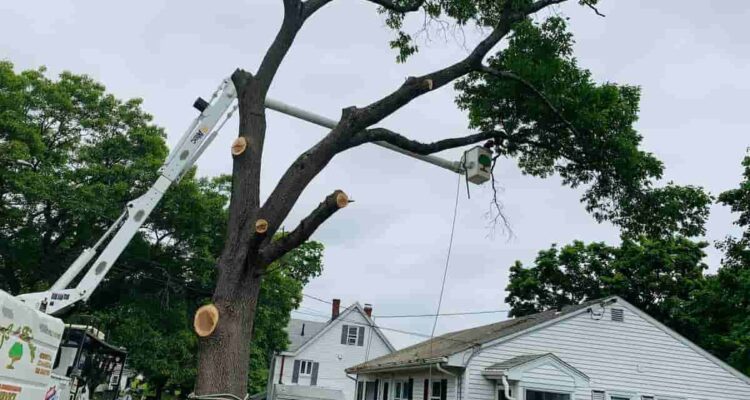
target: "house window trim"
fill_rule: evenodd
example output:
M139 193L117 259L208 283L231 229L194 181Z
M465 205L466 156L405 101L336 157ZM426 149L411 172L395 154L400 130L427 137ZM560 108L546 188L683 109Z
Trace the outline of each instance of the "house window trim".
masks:
M300 359L298 375L300 377L305 377L309 378L312 377L312 373L314 362L313 360L304 359ZM308 368L310 372L307 372Z
M346 342L345 344L349 346L357 346L359 338L359 326L357 325L348 325L347 328ZM354 330L354 335L352 339L352 336L352 330ZM353 338L353 343L352 341Z
M408 400L408 379L392 379L390 386L392 386L392 400ZM397 395L397 386L401 386L402 393ZM405 397L401 397L401 394L405 394Z
M442 380L440 379L434 379L430 381L430 385L429 389L428 400L441 400L443 395L441 392L442 388ZM437 397L435 394L435 387L436 383L439 390ZM445 395L447 396L447 392Z
M575 400L575 388L565 387L555 387L551 388L547 386L539 386L532 384L524 384L522 380L517 386L517 396L522 394L522 398L516 396L516 399L521 400L521 399L526 400L527 394L527 390L531 390L536 391L550 393L562 394L566 394L569 396L569 400ZM502 383L500 383L499 387L502 387Z
M640 400L641 396L636 393L632 392L628 392L618 391L606 391L606 400L620 400L616 398L631 400Z

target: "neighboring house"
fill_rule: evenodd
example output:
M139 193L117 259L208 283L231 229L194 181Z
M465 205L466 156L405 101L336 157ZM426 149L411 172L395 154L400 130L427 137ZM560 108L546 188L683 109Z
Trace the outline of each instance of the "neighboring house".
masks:
M395 350L390 342L374 324L371 318L372 308L368 303L363 307L357 302L340 313L340 300L334 299L332 306L331 320L327 322L320 322L292 319L287 327L290 343L288 350L276 354L272 362L269 388L270 398L336 398L353 399L356 377L347 375L345 368L368 360L389 354Z
M447 334L347 369L347 373L358 374L356 397L347 400L682 400L750 400L750 379L619 297L610 297L557 311L553 310Z

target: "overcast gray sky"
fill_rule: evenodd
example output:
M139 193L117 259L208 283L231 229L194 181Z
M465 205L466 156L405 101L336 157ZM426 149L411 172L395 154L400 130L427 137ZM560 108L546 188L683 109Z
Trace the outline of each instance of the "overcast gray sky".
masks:
M742 1L607 1L599 7L608 17L601 18L572 1L554 10L570 17L580 64L590 69L597 80L642 85L643 93L638 129L644 137L644 148L656 154L666 165L665 181L703 186L714 194L735 186L740 180L740 162L748 144L747 98L750 93L750 3ZM92 75L120 98L143 97L145 109L167 130L169 143L174 145L196 112L190 107L196 95L208 96L218 83L238 66L254 71L277 28L282 14L281 1L164 1L111 2L87 0L27 1L0 1L0 57L14 62L19 70L46 65L53 75L65 70ZM286 225L292 226L334 188L344 189L357 202L335 216L313 237L326 245L324 274L304 290L312 296L373 303L377 314L429 313L435 310L448 243L457 175L371 145L366 145L338 156L307 190ZM562 186L557 178L542 180L521 175L512 161L504 161L497 168L503 203L516 236L489 238L486 218L490 197L489 188L472 186L470 201L462 188L454 244L443 307L443 312L503 309L508 268L516 259L530 264L539 250L576 240L618 242L618 232L608 224L596 224L579 203L580 192ZM375 7L362 1L338 0L321 11L304 27L270 91L270 96L336 119L342 107L365 104L396 88L407 76L422 74L464 56L466 50L459 42L433 35L431 42L421 42L421 52L406 64L397 65L387 43L391 37ZM466 116L454 106L454 90L446 87L413 102L381 124L417 139L427 140L466 133ZM262 191L267 194L291 160L326 133L324 129L269 112ZM235 119L198 162L201 176L231 172L229 148L237 129ZM471 317L444 317L438 322L438 333L504 319L503 313ZM733 218L725 208L713 206L706 240L717 241L730 231ZM381 319L383 326L429 334L432 322L428 319ZM329 306L306 297L302 311L327 314ZM397 348L415 342L419 337L387 332ZM479 40L481 33L470 29L465 32L468 47ZM713 249L708 259L714 269L720 254ZM442 153L443 157L458 159L459 151Z

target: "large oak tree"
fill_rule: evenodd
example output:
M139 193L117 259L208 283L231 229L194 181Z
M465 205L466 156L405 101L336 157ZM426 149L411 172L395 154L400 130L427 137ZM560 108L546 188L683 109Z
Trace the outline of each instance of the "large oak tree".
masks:
M260 199L260 179L266 128L264 101L279 68L305 23L328 5L335 7L335 0L283 0L284 16L280 28L255 72L238 69L232 76L239 98L239 133L248 147L233 159L232 189L225 245L218 260L218 274L213 300L219 311L218 325L211 335L201 339L198 376L195 391L198 395L226 393L244 397L253 320L262 278L271 263L308 239L318 227L346 204L342 191L334 191L291 231L277 238L277 233L303 191L337 154L368 142L383 141L421 155L491 140L495 156L516 159L523 172L543 178L557 172L569 187L586 187L582 201L597 220L609 220L635 233L648 229L694 229L702 214L687 191L670 186L656 190L651 183L662 175L662 164L651 155L639 149L641 138L632 126L638 117L639 89L632 86L595 82L589 72L579 67L573 55L572 37L566 30L564 19L553 17L535 23L532 15L566 0L364 0L377 5L396 37L390 44L398 51L397 61L404 61L419 49L406 30L404 22L411 14L460 26L479 27L486 35L464 56L443 68L406 79L399 87L384 90L383 96L362 105L343 108L338 124L290 165L268 197ZM413 100L452 83L459 91L458 105L469 110L471 133L424 144L376 125ZM580 4L597 13L597 0L578 0ZM654 215L665 217L661 224L643 223ZM677 213L652 212L657 210L685 210Z

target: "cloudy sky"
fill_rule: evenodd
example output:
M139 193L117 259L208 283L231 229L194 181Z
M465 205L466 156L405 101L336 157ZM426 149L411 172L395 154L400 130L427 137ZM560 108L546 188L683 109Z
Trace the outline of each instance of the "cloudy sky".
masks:
M644 91L638 128L644 137L644 148L656 154L666 165L665 181L704 186L715 195L738 184L741 175L740 162L748 145L747 98L750 93L750 3L737 1L608 1L602 3L603 19L573 2L539 14L561 13L570 17L580 64L592 71L596 79L640 85ZM89 74L121 98L140 97L157 123L167 129L169 143L174 145L196 112L190 106L197 95L206 96L236 67L255 70L280 21L282 10L279 0L107 2L89 1L0 1L0 58L14 62L19 70L46 65L53 75L65 70ZM309 187L286 224L292 226L333 189L344 189L357 202L335 216L313 237L326 245L324 275L310 283L305 293L322 298L374 304L376 315L435 312L446 254L458 176L433 166L367 144L337 157ZM618 242L618 233L611 225L595 223L579 203L580 192L562 186L557 178L542 180L521 175L512 161L504 161L496 168L506 212L515 236L490 235L486 218L491 194L487 187L472 186L469 200L462 183L454 243L442 311L503 310L508 268L516 259L530 264L538 250L576 240ZM481 39L481 33L468 29L461 36L446 38L434 33L420 42L421 52L406 64L398 65L386 42L392 37L373 6L362 1L339 0L321 11L304 28L271 89L271 97L336 119L344 106L367 104L397 87L407 76L422 74L465 56L467 47ZM445 87L410 104L381 124L417 139L429 140L466 133L466 116L454 106L454 90ZM327 132L323 129L270 111L262 188L266 195L292 159ZM231 172L230 144L237 131L235 119L198 162L200 175L212 175ZM506 318L500 313L478 316L446 317L439 319L438 333ZM714 206L706 240L718 240L731 230L732 216L725 208ZM424 318L382 319L376 321L383 326L428 334L433 320ZM330 305L306 297L301 313L328 315ZM415 336L387 332L397 348L421 339ZM707 259L714 269L721 256L714 249ZM441 153L447 159L458 159L460 151Z

